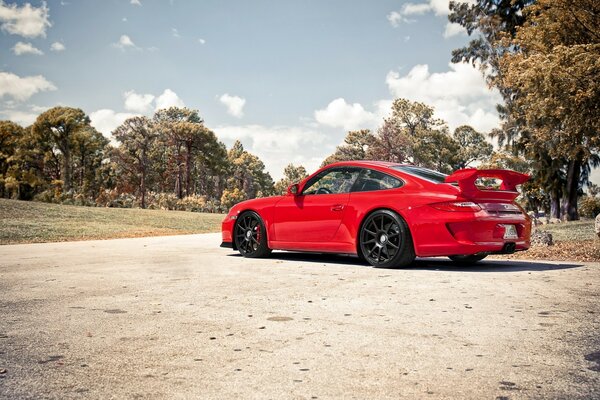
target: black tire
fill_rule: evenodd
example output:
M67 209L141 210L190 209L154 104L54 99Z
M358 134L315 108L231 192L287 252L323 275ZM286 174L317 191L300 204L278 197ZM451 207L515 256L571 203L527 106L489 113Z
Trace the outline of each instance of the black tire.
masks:
M236 247L242 256L250 258L259 258L268 256L272 250L268 248L266 230L263 221L257 213L252 211L247 211L238 216L234 229L234 239Z
M477 262L482 260L487 257L487 254L475 254L471 255L459 255L449 256L449 257L453 262L463 264L469 265L477 263Z
M362 257L371 265L378 268L395 268L404 267L412 263L415 258L415 254L411 234L405 221L397 214L389 210L377 210L367 216L361 227L359 235L359 249Z

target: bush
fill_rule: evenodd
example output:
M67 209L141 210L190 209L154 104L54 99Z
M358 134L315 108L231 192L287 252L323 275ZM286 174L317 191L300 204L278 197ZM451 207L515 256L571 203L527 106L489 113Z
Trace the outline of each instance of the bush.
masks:
M173 210L177 210L177 204L179 200L175 194L171 193L162 193L148 192L146 196L146 207L150 209Z
M585 217L591 218L595 218L596 215L600 214L600 197L584 196L579 201L578 209L580 216Z
M205 211L206 201L206 197L198 195L191 195L177 201L177 209L182 211L203 212Z

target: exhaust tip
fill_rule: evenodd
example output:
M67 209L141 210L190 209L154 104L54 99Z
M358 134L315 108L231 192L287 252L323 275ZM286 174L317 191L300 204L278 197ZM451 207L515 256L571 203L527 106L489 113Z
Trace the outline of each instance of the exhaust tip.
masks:
M515 253L516 249L516 244L512 242L510 242L504 244L502 252L504 254L511 254Z

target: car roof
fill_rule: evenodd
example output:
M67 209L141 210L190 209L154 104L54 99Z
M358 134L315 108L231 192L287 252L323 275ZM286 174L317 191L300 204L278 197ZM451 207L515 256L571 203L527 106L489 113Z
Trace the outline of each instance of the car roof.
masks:
M403 164L383 161L363 160L354 160L352 161L342 161L333 163L326 166L326 167L345 166L369 167L371 166L380 167L390 167L394 166L405 165Z

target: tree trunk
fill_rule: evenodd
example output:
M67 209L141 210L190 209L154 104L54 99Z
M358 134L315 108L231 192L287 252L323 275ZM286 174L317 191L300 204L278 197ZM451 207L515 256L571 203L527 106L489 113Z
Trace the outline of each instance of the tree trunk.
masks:
M178 143L176 153L177 172L177 176L175 184L175 193L179 200L183 198L182 172L181 153L181 147Z
M569 221L579 220L577 205L579 184L580 177L581 173L582 161L579 157L574 160L569 161L567 173L567 177L565 199L565 210L566 216Z
M556 190L551 193L551 197L550 214L552 218L556 218L560 219L561 217L560 197L560 191Z
M186 196L190 196L191 194L191 182L192 152L192 145L189 141L186 145L187 149L186 150Z
M71 155L69 146L67 144L62 150L63 154L63 158L62 169L61 173L63 181L63 192L67 192L71 190Z
M140 184L141 196L141 203L140 205L142 209L146 209L146 181L145 183L146 173L145 168L143 168L141 172L141 180Z
M140 164L140 187L141 195L142 197L140 206L143 208L146 208L146 169L148 164L148 160L146 157L146 151L143 147L142 151L142 155Z

